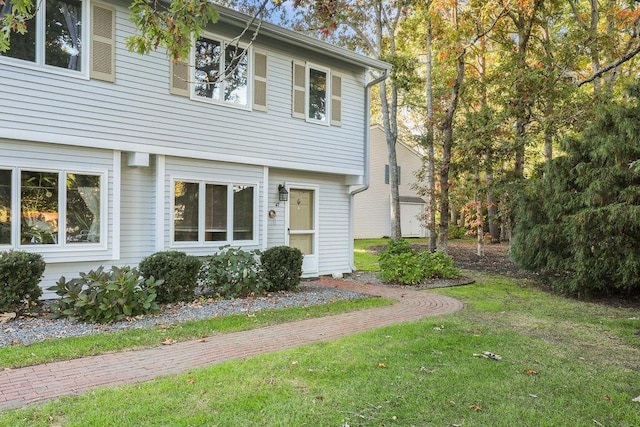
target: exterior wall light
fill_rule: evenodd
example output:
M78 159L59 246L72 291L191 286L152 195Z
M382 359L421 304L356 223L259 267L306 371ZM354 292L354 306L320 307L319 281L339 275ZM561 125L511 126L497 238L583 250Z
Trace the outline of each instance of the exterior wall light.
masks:
M284 202L288 201L288 198L289 194L284 185L282 184L278 185L279 199L280 202Z

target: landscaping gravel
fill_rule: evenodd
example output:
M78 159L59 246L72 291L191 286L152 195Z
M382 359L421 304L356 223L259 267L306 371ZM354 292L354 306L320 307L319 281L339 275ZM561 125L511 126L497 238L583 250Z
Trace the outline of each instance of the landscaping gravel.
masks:
M74 322L64 319L53 319L47 314L37 317L23 317L0 324L0 347L12 345L26 345L54 338L80 336L138 328L146 328L158 325L168 325L191 320L202 319L233 314L251 314L262 310L298 306L309 306L323 304L333 301L362 298L366 296L350 291L302 283L295 292L282 292L270 294L266 296L233 299L229 300L205 300L182 304L176 304L164 306L160 314L140 316L111 324L101 324Z

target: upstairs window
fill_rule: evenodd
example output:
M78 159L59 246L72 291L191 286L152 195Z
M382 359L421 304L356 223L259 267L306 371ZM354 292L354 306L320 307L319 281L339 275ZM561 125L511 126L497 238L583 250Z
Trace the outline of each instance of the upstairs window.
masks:
M309 122L327 125L342 126L342 77L325 68L302 62L294 61L293 66L292 97L292 117L303 119Z
M201 37L195 42L194 57L195 72L194 76L195 86L195 94L197 98L209 100L216 102L244 106L248 106L249 80L249 55L246 49L233 44L207 37Z
M39 66L47 66L79 72L84 71L83 62L83 42L85 30L83 23L86 13L84 0L46 0L39 4L34 17L26 22L27 30L25 34L11 33L10 49L1 55L11 58L31 62ZM0 11L1 17L12 12L11 0L6 0Z

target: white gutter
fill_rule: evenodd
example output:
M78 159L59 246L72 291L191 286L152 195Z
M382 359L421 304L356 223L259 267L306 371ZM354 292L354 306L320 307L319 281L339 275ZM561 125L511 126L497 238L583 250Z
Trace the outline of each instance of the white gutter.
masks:
M375 85L383 81L389 76L389 69L383 69L383 75L366 84L364 88L365 105L364 110L364 139L363 144L364 150L364 178L362 186L349 192L349 241L350 267L352 271L356 271L354 260L354 196L368 189L370 185L370 88Z

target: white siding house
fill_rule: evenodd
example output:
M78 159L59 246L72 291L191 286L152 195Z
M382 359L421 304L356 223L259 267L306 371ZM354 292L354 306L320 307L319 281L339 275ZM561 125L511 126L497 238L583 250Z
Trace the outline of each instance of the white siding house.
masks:
M49 2L42 3L34 22L41 28L48 28L43 21L56 20L60 34L55 37L63 47L46 41L46 29L12 37L12 48L0 58L0 226L0 250L17 249L42 253L48 266L41 286L48 287L62 275L69 277L102 265L136 265L141 259L157 251L175 249L199 256L211 255L227 244L249 250L282 245L298 246L305 253L304 275L311 276L351 271L352 193L364 184L366 164L369 76L386 74L390 65L264 22L254 42L249 44L251 33L236 46L232 43L250 17L219 6L220 20L195 42L189 59L173 64L162 51L143 56L127 52L124 39L133 33L127 2L68 1L76 11L70 18L46 12ZM287 192L288 201L278 201L281 189Z
M357 239L389 237L391 228L391 208L388 157L385 133L381 126L372 126L370 130L370 185L368 189L356 195L354 201L354 236ZM401 217L401 231L403 237L426 237L426 230L421 219L425 212L426 202L420 198L413 186L417 179L416 174L422 166L422 156L413 149L398 140L396 147L398 170Z

